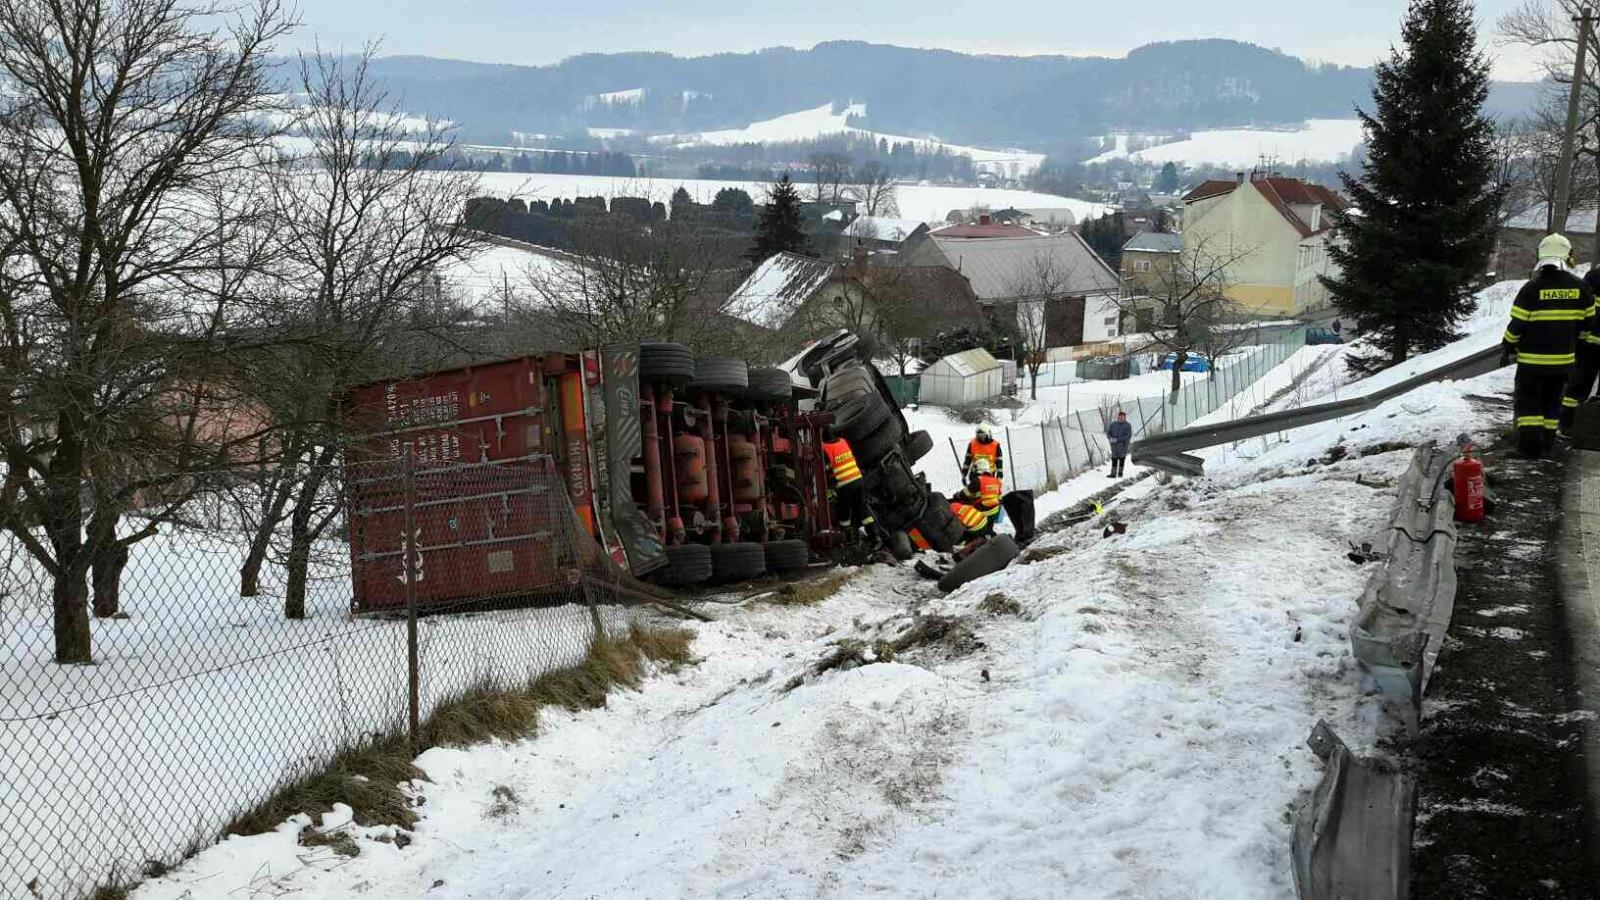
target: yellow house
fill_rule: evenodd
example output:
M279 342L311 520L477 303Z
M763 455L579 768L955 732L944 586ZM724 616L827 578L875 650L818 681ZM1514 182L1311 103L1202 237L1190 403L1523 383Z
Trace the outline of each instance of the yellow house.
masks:
M1206 181L1184 197L1184 253L1226 264L1229 298L1250 314L1292 316L1325 306L1330 298L1317 276L1334 274L1335 269L1325 250L1333 235L1333 214L1349 207L1344 198L1323 186L1257 172L1247 178L1242 172L1232 181Z

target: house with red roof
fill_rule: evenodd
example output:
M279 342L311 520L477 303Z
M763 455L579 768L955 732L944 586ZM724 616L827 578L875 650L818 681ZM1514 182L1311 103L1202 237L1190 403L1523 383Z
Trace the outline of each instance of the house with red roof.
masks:
M1318 276L1335 274L1336 269L1326 253L1336 217L1350 208L1348 202L1334 191L1320 185L1263 172L1239 173L1234 180L1207 180L1184 196L1183 251L1204 269L1212 263L1226 263L1228 295L1246 314L1293 316L1326 306L1330 299Z

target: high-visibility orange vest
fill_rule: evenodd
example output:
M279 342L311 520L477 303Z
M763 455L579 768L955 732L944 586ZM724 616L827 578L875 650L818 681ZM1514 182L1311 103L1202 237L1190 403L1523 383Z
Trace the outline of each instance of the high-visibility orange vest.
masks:
M999 472L999 464L1000 446L997 440L992 439L987 443L980 442L976 437L969 441L968 455L974 462L979 458L986 458L990 461L991 469L997 473Z
M852 450L846 440L841 437L831 442L825 442L822 446L837 487L842 487L862 479L862 474L857 464Z
M949 501L952 512L968 532L981 531L988 525L988 518L982 511L970 505L956 501Z
M991 475L979 475L978 479L979 485L978 506L987 516L992 517L998 514L1001 505L1002 493L1002 483L1000 479Z
M928 550L932 549L930 544L917 528L911 528L906 532L913 546L916 550Z

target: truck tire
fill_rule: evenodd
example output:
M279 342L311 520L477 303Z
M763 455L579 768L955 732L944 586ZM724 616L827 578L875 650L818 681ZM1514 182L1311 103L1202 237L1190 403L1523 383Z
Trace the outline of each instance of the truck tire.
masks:
M701 583L711 579L713 572L711 552L709 546L698 544L666 546L667 564L650 573L649 578L661 585L681 585Z
M1010 535L996 535L974 551L938 580L938 586L942 591L950 592L973 580L1004 569L1021 552Z
M770 542L765 545L765 560L766 570L773 573L784 574L803 570L809 562L809 544L803 540L784 540Z
M965 534L965 528L950 509L948 497L938 492L929 492L926 507L916 526L930 546L938 552L948 552L960 543Z
M933 447L933 440L926 430L918 430L910 434L906 440L904 452L909 463L915 463L932 451Z
M766 570L766 554L763 544L749 542L711 544L710 551L712 576L715 581L722 582L740 581L761 576Z
M784 370L773 368L758 368L749 370L748 379L751 395L760 399L786 401L792 398L793 384L789 374Z
M749 388L749 372L747 364L742 360L723 357L706 357L695 362L695 378L690 384L691 389L699 389L718 392L737 393L744 393Z
M904 561L912 559L916 552L907 534L902 531L891 534L884 540L884 545L897 560Z
M681 344L666 342L641 342L639 346L639 376L642 383L660 382L676 385L688 384L695 376L695 364L692 352Z
M863 394L848 398L836 404L830 403L827 409L835 414L834 423L860 456L860 450L855 444L867 442L873 434L890 421L890 411L880 398L872 394Z
M901 446L901 433L897 425L891 421L887 421L862 440L850 439L851 446L859 462L866 466L873 466Z

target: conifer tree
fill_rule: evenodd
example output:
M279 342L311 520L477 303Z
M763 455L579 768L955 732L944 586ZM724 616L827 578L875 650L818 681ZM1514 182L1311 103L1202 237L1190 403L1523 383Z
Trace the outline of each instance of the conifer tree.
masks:
M754 237L754 243L745 256L753 266L758 266L768 258L780 252L791 252L812 255L809 238L804 230L799 193L787 172L768 192L767 203L758 216Z
M1373 351L1350 362L1358 372L1373 372L1442 346L1458 337L1456 326L1473 308L1472 283L1484 271L1495 240L1495 212L1500 200L1494 182L1493 126L1482 110L1490 87L1489 61L1477 48L1473 6L1468 0L1411 0L1402 31L1403 45L1376 66L1372 113L1358 109L1369 143L1361 177L1340 176L1357 213L1339 216L1328 253L1339 273L1322 279L1337 306L1373 344Z

